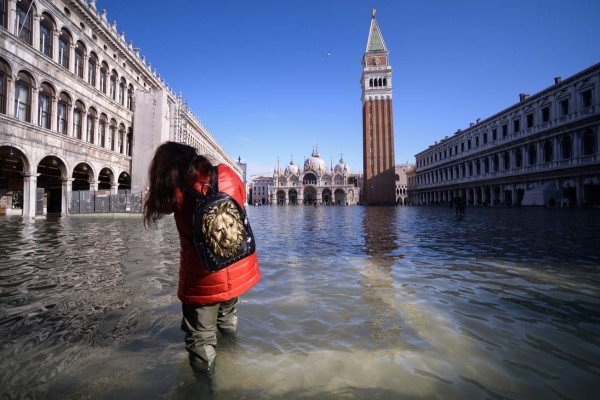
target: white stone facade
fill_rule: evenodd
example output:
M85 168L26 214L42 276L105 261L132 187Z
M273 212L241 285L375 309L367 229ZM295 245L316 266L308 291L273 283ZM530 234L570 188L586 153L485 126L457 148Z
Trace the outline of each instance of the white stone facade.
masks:
M34 216L49 212L68 213L72 190L116 193L120 190L142 192L146 186L147 167L156 147L166 140L188 143L217 163L224 162L241 174L240 168L190 110L181 95L176 95L130 40L126 42L124 32L118 33L115 21L109 24L106 10L99 12L94 1L78 0L0 0L0 213Z

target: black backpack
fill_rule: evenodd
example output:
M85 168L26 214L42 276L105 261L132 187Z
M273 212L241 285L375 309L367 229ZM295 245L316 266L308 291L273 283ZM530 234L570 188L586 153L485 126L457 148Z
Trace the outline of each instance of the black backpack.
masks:
M196 250L205 267L211 272L216 272L250 255L255 252L255 243L254 236L244 209L236 200L229 195L218 191L218 168L214 167L216 177L214 186L209 194L202 194L186 183L182 183L181 187L183 191L193 197L196 201L193 214L193 242Z

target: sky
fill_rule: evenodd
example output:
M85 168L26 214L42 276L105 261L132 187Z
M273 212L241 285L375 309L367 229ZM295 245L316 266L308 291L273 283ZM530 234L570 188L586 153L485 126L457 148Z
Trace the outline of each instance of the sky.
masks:
M362 172L362 144L361 61L366 48L373 7L377 10L376 18L388 50L393 71L393 108L396 163L414 163L415 155L480 118L485 119L519 102L519 93L534 95L552 85L555 77L566 78L600 62L600 0L412 0L240 0L218 1L192 0L97 0L97 10L106 9L109 22L116 21L119 33L124 31L127 43L130 39L173 90L187 100L191 110L230 155L247 163L249 181L256 176L272 176L274 168L282 169L292 161L300 166L316 147L327 166L335 166L342 157L353 172Z

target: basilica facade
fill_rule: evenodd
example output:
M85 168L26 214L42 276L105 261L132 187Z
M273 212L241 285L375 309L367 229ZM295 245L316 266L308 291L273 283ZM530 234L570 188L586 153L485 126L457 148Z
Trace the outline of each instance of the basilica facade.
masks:
M296 165L293 160L282 170L278 168L274 171L272 184L269 188L269 200L270 204L287 205L354 205L360 203L359 189L362 182L362 174L350 172L349 167L341 157L339 161L334 167L327 168L325 161L321 158L319 152L315 149L305 161L303 167Z

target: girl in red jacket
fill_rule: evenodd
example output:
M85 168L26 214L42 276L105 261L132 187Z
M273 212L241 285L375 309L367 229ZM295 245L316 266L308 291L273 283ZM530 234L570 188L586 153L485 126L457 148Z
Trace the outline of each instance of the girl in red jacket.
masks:
M158 147L149 168L149 188L144 200L143 220L145 226L153 226L163 215L174 213L175 220L180 240L180 262L178 296L182 303L183 317L181 328L185 333L185 341L191 367L197 375L205 376L213 373L216 354L217 332L224 334L235 334L237 326L237 309L238 297L259 282L260 274L256 252L245 258L212 274L203 265L196 252L193 242L193 212L195 199L181 190L180 186L184 182L202 193L214 182L216 177L211 164L206 158L198 154L193 147L175 142L165 142ZM229 194L241 205L245 204L245 188L239 176L227 165L222 164L218 165L218 191Z

